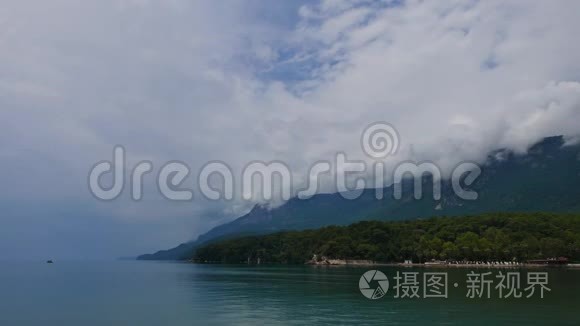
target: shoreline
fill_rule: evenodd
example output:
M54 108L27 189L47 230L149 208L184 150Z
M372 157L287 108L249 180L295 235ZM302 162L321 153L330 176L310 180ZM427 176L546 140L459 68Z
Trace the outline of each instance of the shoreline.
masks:
M327 257L314 255L312 259L307 261L305 265L322 266L383 266L406 267L441 267L445 268L449 267L466 268L523 268L554 267L560 267L579 268L580 264L571 264L566 261L552 260L535 261L531 260L526 262L504 261L496 261L486 262L480 261L432 260L422 263L413 263L410 259L403 262L379 262L371 260L349 259L335 259Z
M188 263L197 264L233 265L248 266L271 265L285 265L323 267L365 267L376 266L399 267L406 267L411 268L415 267L422 268L470 268L493 269L507 269L530 268L555 268L576 269L580 269L580 264L575 263L569 264L543 264L521 263L514 265L502 265L498 264L494 265L480 264L469 264L465 263L461 264L437 263L395 263L379 262L355 260L333 260L317 262L309 261L303 264L272 263L264 262L260 264L252 263L234 263L212 262L198 262L189 260Z
M418 264L390 263L380 263L359 264L304 264L315 267L360 267L369 266L367 267L376 266L392 267L415 268L466 268L489 269L509 269L532 268L553 268L576 269L580 269L580 264L556 265L532 264L508 265L494 265L460 264Z

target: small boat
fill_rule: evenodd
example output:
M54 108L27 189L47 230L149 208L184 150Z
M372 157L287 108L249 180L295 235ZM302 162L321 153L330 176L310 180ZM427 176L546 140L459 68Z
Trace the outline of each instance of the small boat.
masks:
M53 261L51 260L47 260L47 262L45 263L49 264L53 264Z

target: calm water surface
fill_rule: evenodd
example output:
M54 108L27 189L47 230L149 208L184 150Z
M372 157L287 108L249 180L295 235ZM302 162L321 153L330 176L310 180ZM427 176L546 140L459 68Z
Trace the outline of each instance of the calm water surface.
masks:
M580 325L580 270L560 269L547 269L551 291L541 300L538 295L530 299L466 299L466 275L470 269L415 269L421 273L428 271L443 271L449 273L449 299L395 299L392 287L382 299L368 300L358 290L359 277L369 268L291 266L252 266L198 265L178 263L120 261L116 262L57 262L51 265L42 263L0 263L0 325L214 325L231 324L254 325L284 324L297 325L331 324L424 325L440 324L447 325ZM392 279L397 271L414 271L406 268L376 267ZM527 272L536 270L520 270L523 278ZM451 285L456 282L460 285L456 289Z

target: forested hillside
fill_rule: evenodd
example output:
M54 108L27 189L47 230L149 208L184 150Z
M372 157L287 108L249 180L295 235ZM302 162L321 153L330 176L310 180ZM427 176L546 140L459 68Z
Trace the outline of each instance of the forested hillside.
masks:
M216 262L239 263L247 260L276 263L304 263L316 254L338 259L362 259L383 262L400 262L406 259L412 259L418 262L434 259L471 260L515 260L522 261L532 259L563 256L576 260L580 260L580 214L553 214L543 213L529 214L505 213L465 217L444 217L421 220L391 222L365 221L347 226L331 226L315 230L284 232L261 236L250 236L213 243L199 248L191 253L191 258L199 262Z

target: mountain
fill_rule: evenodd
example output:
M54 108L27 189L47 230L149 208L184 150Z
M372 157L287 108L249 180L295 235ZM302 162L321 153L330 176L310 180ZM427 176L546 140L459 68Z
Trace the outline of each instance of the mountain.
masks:
M249 213L230 222L216 227L191 242L182 244L175 248L141 256L137 259L146 260L177 260L187 258L196 247L214 241L245 235L256 235L272 233L278 231L312 229L330 225L346 225L363 220L396 220L422 218L434 216L449 216L472 215L493 212L580 212L580 145L564 145L563 136L547 137L528 149L527 153L519 155L505 149L497 150L489 154L487 161L482 167L482 173L477 180L470 188L478 192L479 198L474 201L462 200L455 195L449 181L442 184L442 196L440 200L433 200L431 182L426 176L423 180L423 197L420 201L413 198L412 184L403 183L403 197L397 201L393 199L393 187L384 188L384 198L378 201L375 197L375 189L366 189L356 200L347 200L340 193L316 195L308 199L293 198L278 208L272 209L256 206Z

